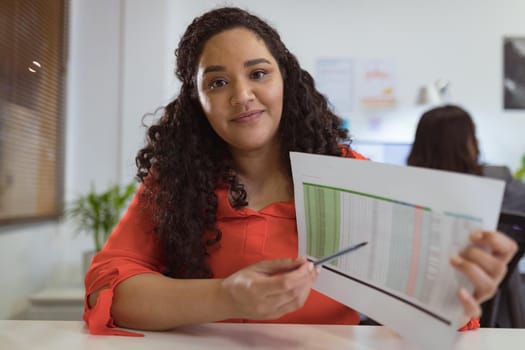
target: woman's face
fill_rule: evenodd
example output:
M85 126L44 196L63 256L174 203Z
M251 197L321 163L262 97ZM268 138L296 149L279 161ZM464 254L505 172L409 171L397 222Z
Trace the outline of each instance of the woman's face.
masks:
M283 81L278 64L267 48L263 40L259 38L252 32L243 28L235 28L220 33L210 38L205 45L198 63L197 78L197 84L199 100L206 116L213 129L230 147L232 151L249 151L258 150L277 145L277 132L282 115L283 103Z

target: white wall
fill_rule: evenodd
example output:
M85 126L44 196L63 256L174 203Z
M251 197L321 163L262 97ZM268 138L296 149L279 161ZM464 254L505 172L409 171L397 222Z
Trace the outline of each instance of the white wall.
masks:
M122 74L121 99L120 164L121 173L119 178L124 182L128 182L136 175L135 156L139 148L143 145L145 130L142 126L142 115L153 112L159 107L166 105L174 94L166 94L166 87L173 77L173 48L166 44L167 31L166 21L174 17L167 18L166 1L124 0L123 51L121 65ZM152 119L147 117L146 122Z
M422 2L415 0L334 0L321 2L296 0L235 1L175 0L71 0L71 15L67 118L66 197L70 199L88 189L92 182L99 188L116 181L128 182L134 174L134 157L143 140L144 131L140 126L142 115L166 103L176 92L178 85L173 77L174 61L173 52L182 33L193 17L217 5L232 4L249 9L265 18L278 29L290 50L296 54L304 68L313 73L316 58L329 56L357 58L392 58L397 63L399 108L382 117L383 127L372 132L358 109L353 116L353 135L359 138L381 138L387 140L405 140L412 137L414 125L421 111L413 106L417 89L421 85L442 77L451 80L453 98L471 111L478 125L478 133L487 161L517 168L520 157L525 151L525 112L503 112L502 107L501 86L502 36L508 34L525 36L525 2L521 0L445 1ZM0 289L0 319L11 317L24 307L27 295L48 284L80 284L79 264L82 251L92 248L89 237L73 236L70 224L47 223L42 225L8 226L0 229L0 277L3 283Z
M88 190L92 182L96 187L106 186L108 182L115 181L120 171L119 157L120 131L120 89L121 67L120 62L121 32L121 5L119 0L96 0L92 1L80 0L72 0L71 5L70 44L67 107L66 195L71 196Z
M21 313L27 306L26 295L37 290L45 285L47 277L51 275L52 271L57 265L59 253L56 233L58 224L48 223L40 226L37 231L32 225L25 225L14 229L10 226L0 228L0 277L1 281L0 294L0 319L4 319Z

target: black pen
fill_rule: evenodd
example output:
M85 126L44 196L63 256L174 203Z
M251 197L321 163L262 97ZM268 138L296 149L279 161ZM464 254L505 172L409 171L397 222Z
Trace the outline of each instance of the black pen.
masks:
M333 254L320 258L312 263L316 266L325 263L334 259L335 258L340 256L351 252L360 248L364 246L369 242L365 241L350 247L348 247Z

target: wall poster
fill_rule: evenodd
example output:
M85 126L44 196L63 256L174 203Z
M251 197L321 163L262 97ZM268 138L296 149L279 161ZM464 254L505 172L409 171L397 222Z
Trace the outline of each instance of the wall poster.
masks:
M512 110L513 109L525 109L525 37L507 37L504 38L503 51L503 71L504 75L503 80L503 99L504 109Z

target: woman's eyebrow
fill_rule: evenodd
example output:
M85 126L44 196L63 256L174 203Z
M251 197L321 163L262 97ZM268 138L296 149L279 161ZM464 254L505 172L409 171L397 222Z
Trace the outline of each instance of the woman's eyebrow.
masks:
M268 59L262 58L255 58L257 59L252 59L247 61L244 63L244 67L248 67L256 65L262 63L271 64L271 63ZM226 70L227 69L223 66L217 65L213 65L206 67L203 72L203 76L204 75L211 72L221 72Z
M265 63L270 64L272 63L268 60L264 58L259 58L255 59L249 60L244 63L244 67L247 67L255 65L262 63Z
M226 70L224 66L214 65L210 66L209 66L204 69L203 74L204 75L211 72L215 72L224 71Z

